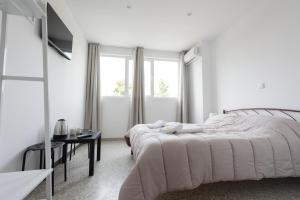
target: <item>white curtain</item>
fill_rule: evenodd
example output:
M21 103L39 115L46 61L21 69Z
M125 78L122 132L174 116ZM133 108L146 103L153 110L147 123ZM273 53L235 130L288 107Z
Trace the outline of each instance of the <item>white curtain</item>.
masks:
M184 62L184 53L182 52L180 53L179 72L179 87L177 113L176 119L178 122L187 123L188 121L188 96L187 91L188 93L187 86L187 77L188 73L187 72L187 68Z
M133 82L132 101L130 117L130 127L135 126L133 125L145 123L145 106L144 85L144 49L141 47L137 47L135 51L134 60L134 69Z
M85 114L85 118L84 125L86 129L90 129L95 131L99 131L101 126L100 119L100 100L101 96L100 89L100 51L99 53L100 45L98 44L91 43L89 44L88 45L88 55L87 68L86 89Z

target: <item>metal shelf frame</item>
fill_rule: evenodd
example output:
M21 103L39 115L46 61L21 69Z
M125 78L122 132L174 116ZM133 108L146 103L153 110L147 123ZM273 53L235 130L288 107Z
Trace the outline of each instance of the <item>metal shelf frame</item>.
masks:
M4 94L3 82L8 80L11 81L38 81L43 83L44 107L44 119L45 147L45 151L46 169L52 170L51 165L51 146L50 141L49 112L49 99L48 76L48 55L47 51L48 45L47 15L46 4L47 6L47 0L42 1L34 0L0 0L0 8L2 12L1 32L0 45L0 110L0 116L1 112L2 99ZM7 17L7 15L16 15L41 19L42 23L42 40L43 62L43 77L37 77L15 76L9 76L4 74L6 55ZM52 194L51 173L48 174L46 180L46 192L48 200L52 200Z

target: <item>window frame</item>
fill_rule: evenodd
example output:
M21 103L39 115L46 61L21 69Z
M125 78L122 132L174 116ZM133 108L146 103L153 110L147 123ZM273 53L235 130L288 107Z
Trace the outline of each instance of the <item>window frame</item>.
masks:
M151 70L150 83L151 90L150 91L151 94L149 95L145 95L146 97L159 98L177 98L175 97L165 97L155 96L154 91L154 61L162 61L177 62L178 78L179 81L180 74L179 63L179 59L175 58L174 59L170 58L160 58L150 57L146 57L145 56L144 61L149 61L150 63ZM179 92L179 87L178 90Z
M100 54L100 59L101 61L101 57L107 57L120 58L124 58L125 60L125 81L124 79L125 83L125 94L123 95L118 96L116 95L104 95L102 96L101 94L101 97L127 97L131 96L129 94L129 60L133 60L133 57L128 55L123 55L107 54ZM100 74L101 72L101 64L100 66Z
M177 98L175 97L165 97L155 96L154 93L154 61L162 61L177 62L178 78L179 81L180 73L179 75L180 70L179 67L179 59L175 58L166 58L148 57L144 57L144 62L147 61L151 62L150 63L150 88L150 95L145 95L146 97L159 98ZM101 57L107 57L124 58L125 60L125 94L123 95L118 96L114 95L110 95L100 96L103 97L128 97L132 96L129 93L129 68L129 62L131 59L134 63L133 56L127 55L106 54L100 54L100 59L101 61ZM100 74L101 72L101 65L100 67ZM134 71L134 67L133 65L133 69ZM179 92L179 87L178 90Z

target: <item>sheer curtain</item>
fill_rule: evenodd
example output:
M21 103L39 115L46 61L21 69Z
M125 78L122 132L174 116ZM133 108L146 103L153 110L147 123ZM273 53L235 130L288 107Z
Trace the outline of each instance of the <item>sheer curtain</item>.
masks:
M98 44L92 43L88 43L88 55L87 68L86 89L85 114L85 116L84 125L86 129L91 129L95 131L99 131L101 126L100 119L100 100L101 96L100 89L100 51L99 53L100 45Z
M142 47L138 47L135 49L134 62L133 88L132 95L132 101L130 117L130 128L135 125L138 124L145 123L145 106L144 85L144 50Z
M179 91L178 95L177 114L176 119L178 122L187 123L188 121L188 106L187 102L188 100L188 96L187 91L188 93L187 86L187 68L184 62L184 52L181 52L180 54L179 69Z

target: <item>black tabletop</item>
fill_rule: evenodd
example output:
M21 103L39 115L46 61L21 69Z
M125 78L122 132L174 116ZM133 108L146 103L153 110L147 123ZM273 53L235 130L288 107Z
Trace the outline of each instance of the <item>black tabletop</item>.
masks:
M101 132L86 131L81 134L92 134L91 136L82 138L78 138L78 137L74 135L70 135L64 138L56 138L51 141L54 141L59 142L57 141L68 143L86 143L99 139L101 136Z

